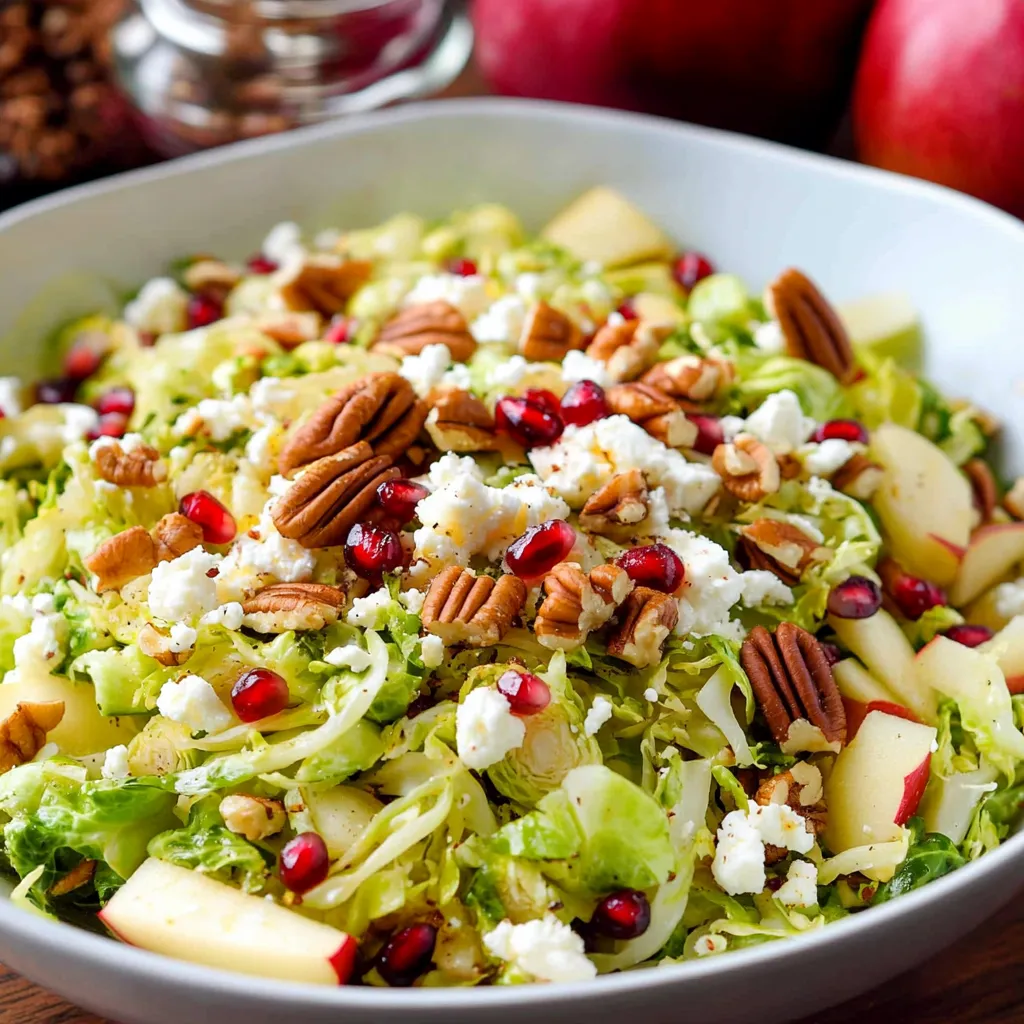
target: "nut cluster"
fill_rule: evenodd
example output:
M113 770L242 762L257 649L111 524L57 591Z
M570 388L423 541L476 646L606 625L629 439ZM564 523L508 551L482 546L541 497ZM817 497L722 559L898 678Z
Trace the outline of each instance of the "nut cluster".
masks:
M64 717L65 705L63 701L18 703L14 711L0 723L0 775L33 759L45 745L47 734L58 726Z
M638 319L631 319L616 323L607 323L599 329L586 350L586 354L605 363L609 374L616 381L633 381L655 364L661 343L672 333L675 325L657 324Z
M140 526L134 526L107 539L84 560L85 567L97 576L96 589L99 593L109 590L118 590L131 581L150 572L158 563L172 560L199 546L203 540L202 528L180 513L170 513L161 518L151 532Z
M526 585L517 577L507 574L496 580L488 576L477 576L469 570L450 565L433 579L426 595L421 614L421 621L427 631L442 638L446 644L465 643L475 647L496 644L508 631L524 606L526 598Z
M550 649L572 649L582 645L591 631L600 627L610 620L616 609L626 598L632 588L632 583L623 569L611 564L600 565L586 575L577 563L564 562L555 565L543 582L544 599L538 610L533 630L539 642Z

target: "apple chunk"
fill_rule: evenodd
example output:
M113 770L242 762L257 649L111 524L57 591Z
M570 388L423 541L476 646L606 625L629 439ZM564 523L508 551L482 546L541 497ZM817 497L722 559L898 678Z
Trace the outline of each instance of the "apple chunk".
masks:
M980 527L972 535L949 594L950 603L958 607L968 604L1001 579L1018 563L1024 560L1024 522L990 524Z
M936 735L936 729L875 710L866 715L854 739L841 751L825 784L825 798L829 813L826 841L833 854L868 844L891 842L899 838L901 827L915 812L927 785L931 751Z
M977 650L994 656L1005 676L1010 693L1024 693L1024 616L1016 616L990 640L979 646Z
M846 658L834 665L832 669L834 679L841 694L845 699L865 705L875 702L893 701L894 697L891 691L876 679L854 658Z
M962 473L941 449L916 432L887 422L876 429L872 437L870 456L884 468L884 476L873 499L894 558L910 573L945 587L953 583L976 516L970 486Z
M351 936L327 925L307 919L268 900L242 892L198 873L151 858L146 861L100 912L99 917L116 936L131 945L198 964L264 977L326 985L345 984L352 971L358 944Z

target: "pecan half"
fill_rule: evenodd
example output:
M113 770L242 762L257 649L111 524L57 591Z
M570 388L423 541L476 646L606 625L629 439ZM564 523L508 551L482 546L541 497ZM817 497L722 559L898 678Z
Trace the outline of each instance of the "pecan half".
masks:
M84 560L85 567L97 577L96 588L97 593L119 589L128 582L151 571L158 562L155 543L149 532L143 526L134 526L106 540Z
M370 278L372 271L372 262L359 260L346 260L330 255L309 256L291 279L280 286L280 295L288 308L295 311L314 311L327 318L343 311L349 300Z
M778 743L785 745L794 723L802 720L819 729L828 743L843 745L846 740L846 718L841 696L833 678L829 662L819 641L811 634L792 623L784 622L771 634L762 626L755 627L741 647L740 659L772 734Z
M287 822L287 816L283 802L276 800L244 794L232 794L222 799L219 805L219 811L227 828L234 833L240 834L251 842L258 842L280 833Z
M107 482L123 487L152 487L167 479L167 468L157 450L148 445L140 445L128 451L124 450L117 441L102 445L95 450L94 459L99 476Z
M450 565L433 579L426 595L421 613L421 621L427 631L441 637L446 645L464 643L474 646L492 645L500 641L524 606L526 598L526 585L517 577L507 574L496 580L488 576L476 576L469 570Z
M586 354L605 363L610 377L617 381L634 380L655 363L661 343L674 331L674 325L653 323L643 320L633 319L617 323L603 325L597 332L586 350Z
M579 347L582 337L580 330L570 317L543 301L534 304L527 313L518 343L519 352L528 360L561 362L568 351Z
M612 537L624 537L630 535L634 528L647 517L649 510L649 494L644 477L639 469L635 468L614 476L588 498L579 514L579 525L584 531Z
M636 587L628 595L619 610L620 618L619 624L609 638L607 647L608 653L637 667L646 667L657 663L661 657L662 646L678 622L678 606L676 601L668 595L645 587Z
M301 467L363 441L371 443L377 456L398 456L410 446L420 432L428 413L428 405L417 398L411 384L397 373L373 373L357 380L323 402L306 422L288 439L279 456L279 472L287 477Z
M193 653L192 649L177 651L173 650L170 636L158 629L152 624L147 622L141 629L137 636L137 644L142 653L152 658L162 665L169 667L178 666L185 663Z
M884 474L883 467L873 462L864 453L856 453L833 474L830 480L834 488L861 501L869 500L881 484Z
M203 532L200 526L179 513L170 513L163 516L156 524L151 533L154 544L155 555L158 562L170 561L198 547L203 541Z
M262 313L253 319L253 325L263 334L275 341L288 351L308 341L315 340L320 337L323 319L317 312L293 312L272 312Z
M675 400L656 387L640 382L614 384L607 389L605 395L608 408L612 413L625 415L658 440L670 447L689 447L696 441L698 433L697 425L691 422Z
M642 376L642 382L658 388L672 397L695 403L704 403L713 398L732 381L735 371L732 363L724 359L713 357L703 358L693 355L684 355L663 363L657 363Z
M999 503L999 492L997 483L990 467L983 459L973 458L963 465L963 470L971 485L976 506L979 512L982 523L988 523L991 519L994 511Z
M856 375L857 366L851 344L845 328L835 310L813 282L799 270L790 268L778 276L767 288L764 299L766 309L779 323L789 355L809 361L829 371L843 384L850 384Z
M773 804L784 804L803 817L809 830L816 836L822 835L827 828L827 810L824 798L822 774L818 768L807 762L798 762L789 770L764 779L759 785L754 798L756 803L762 806ZM766 864L771 865L783 859L788 854L785 849L766 844Z
M740 550L750 568L770 571L789 586L795 585L811 565L831 560L832 550L819 543L795 526L777 519L763 518L740 528Z
M563 562L555 565L545 578L543 585L544 599L538 610L533 630L539 642L549 649L573 649L583 644L591 631L605 624L632 589L632 582L623 569L610 564L596 567L588 577L576 563Z
M1003 506L1008 513L1016 519L1024 519L1024 477L1020 477L1014 483L1003 499Z
M740 434L730 443L719 444L712 454L712 466L722 479L724 488L742 501L757 502L769 494L777 492L781 485L781 475L777 460L769 448L751 435Z
M372 447L366 441L361 441L337 453L321 458L307 467L285 494L276 501L271 512L274 524L282 536L298 541L305 548L318 548L342 544L352 526L363 518L374 503L377 487L386 480L397 478L401 474L388 455L374 456Z
M344 592L339 588L317 583L278 583L266 587L243 603L244 624L260 633L280 633L292 630L319 630L336 622L345 598Z
M30 761L36 756L46 743L46 735L58 726L64 717L65 705L63 701L44 702L19 702L14 711L0 723L0 775L15 767Z
M445 344L448 348L454 361L462 362L468 360L475 350L476 343L461 312L445 300L438 300L433 302L415 305L402 310L385 323L372 347L374 350L400 358L410 355L417 355L428 345Z
M222 302L228 294L240 281L242 276L239 270L219 260L206 258L196 260L187 267L182 275L184 284L190 291L205 294Z
M85 859L80 862L47 890L47 895L54 898L66 895L88 884L94 877L98 862L94 860Z
M445 391L437 398L426 420L426 429L436 447L441 451L468 452L493 450L499 447L493 416L482 401L468 391L454 388Z

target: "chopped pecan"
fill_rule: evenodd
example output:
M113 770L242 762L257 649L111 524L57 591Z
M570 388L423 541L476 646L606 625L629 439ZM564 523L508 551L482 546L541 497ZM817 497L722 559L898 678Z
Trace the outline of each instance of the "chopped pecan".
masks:
M695 403L703 403L713 398L731 382L734 376L734 365L727 360L715 357L700 358L694 355L684 355L663 363L657 363L642 376L642 382L653 386L673 397Z
M183 282L190 291L207 295L222 302L241 279L241 272L236 268L216 259L203 258L195 261L186 268L183 274Z
M127 451L123 449L120 443L116 441L95 448L94 459L98 474L107 482L123 487L152 487L167 479L167 468L157 450L148 445L140 445Z
M649 495L645 480L640 470L635 468L614 476L589 497L579 514L579 526L587 532L613 537L626 536L649 514Z
M337 587L313 583L277 583L264 588L243 603L244 624L260 633L279 633L291 630L319 630L336 622L345 598L344 592Z
M639 382L613 384L605 392L606 402L611 413L625 415L658 440L670 447L688 447L696 441L698 433L697 425L689 420L676 401L655 386Z
M291 279L281 285L280 294L288 308L295 311L314 311L327 318L343 311L351 297L369 280L372 270L372 263L368 261L344 259L331 255L315 255L307 258Z
M740 528L740 544L741 552L750 568L770 571L789 586L795 585L811 565L831 560L832 550L819 543L794 525L776 519L762 518Z
M741 647L740 659L773 736L781 746L793 739L790 729L800 720L820 730L828 744L842 745L846 739L846 718L841 696L833 678L829 662L819 641L811 634L792 623L784 622L771 634L762 626L755 627Z
M154 544L155 555L158 562L170 561L198 547L203 541L202 528L180 513L170 513L162 516L153 529L151 534Z
M287 816L283 802L276 800L244 794L233 794L223 798L219 805L219 811L227 828L232 832L239 834L251 842L258 842L280 833L287 822Z
M827 810L824 798L822 774L819 769L808 762L798 762L789 770L764 779L759 785L754 798L756 803L762 806L773 804L785 804L805 819L808 830L816 836L822 835L827 827ZM782 860L788 854L785 849L766 844L766 863L770 865Z
M582 337L580 330L570 317L541 300L531 307L525 319L518 343L519 351L527 360L561 362L568 351L579 347Z
M975 504L979 512L982 524L991 521L992 515L999 503L999 490L993 473L987 462L979 458L971 458L963 467L964 472L970 482L974 496Z
M125 584L152 571L158 562L155 543L149 532L143 526L134 526L106 540L84 560L85 567L97 577L96 592L119 589Z
M881 483L885 472L879 464L872 462L864 453L856 453L831 476L831 484L838 490L861 501L866 501L871 498Z
M1024 477L1020 477L1014 483L1003 499L1003 507L1010 515L1019 520L1024 518Z
M88 884L94 877L98 862L90 859L83 859L65 875L53 884L47 892L48 896L54 898L66 895Z
M388 455L375 456L368 442L361 441L337 453L324 457L309 465L292 484L288 491L275 502L271 513L275 526L283 536L297 541L305 548L327 547L342 544L352 526L363 518L374 503L378 486L386 480L397 478L401 474Z
M775 455L779 468L780 475L782 480L789 480L799 478L803 472L803 463L792 453L783 453Z
M36 756L46 743L46 735L58 726L64 717L65 705L63 701L44 702L19 702L14 711L0 723L0 775L15 767L30 761Z
M461 312L443 299L432 302L411 306L400 311L382 327L372 349L399 358L410 355L417 355L428 345L445 344L448 348L454 361L461 362L468 360L475 350L476 343Z
M507 574L496 580L488 576L476 576L469 570L450 565L433 579L426 595L421 613L421 621L427 631L441 637L446 645L464 643L474 646L486 646L500 641L524 606L526 598L526 585L517 577Z
M301 467L363 441L372 443L375 454L382 456L399 456L414 442L426 419L429 407L416 396L411 384L397 373L372 373L350 384L323 402L286 442L279 456L279 472L287 478Z
M441 451L468 452L495 450L499 444L495 428L493 416L481 400L469 392L461 389L453 388L446 390L436 399L426 421L426 429L436 447Z
M166 667L178 666L185 663L191 656L193 652L191 648L183 650L174 650L171 637L157 628L152 624L147 622L140 630L137 637L137 644L142 653L152 658Z
M740 434L730 443L719 444L712 454L712 466L721 477L724 488L742 501L757 502L769 494L777 492L781 485L781 475L776 458L769 448L751 435Z
M617 381L627 381L636 379L656 362L661 343L674 331L674 325L652 323L645 320L634 319L616 323L607 323L598 330L586 351L587 355L605 363L610 377Z
M843 384L850 384L856 375L857 366L851 344L845 328L835 310L813 282L799 270L790 268L778 276L767 288L764 301L767 310L779 323L789 355L806 360L822 367L831 373Z
M542 645L551 649L573 649L583 644L591 631L605 624L632 589L632 582L623 569L610 564L596 567L588 577L576 563L563 562L555 565L545 578L543 585L544 599L538 610L534 625L535 636Z
M253 319L253 325L262 333L275 341L288 351L308 341L316 340L320 336L324 319L316 312L286 312L264 312Z
M662 646L678 622L678 604L671 596L645 587L636 587L628 595L619 610L620 621L608 641L608 653L637 667L644 667L655 664L660 660Z

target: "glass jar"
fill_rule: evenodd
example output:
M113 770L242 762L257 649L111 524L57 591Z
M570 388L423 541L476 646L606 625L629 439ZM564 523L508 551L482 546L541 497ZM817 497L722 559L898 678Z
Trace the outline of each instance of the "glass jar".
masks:
M137 0L111 33L117 79L140 115L140 124L149 144L162 154L171 156L438 93L463 70L472 48L472 29L458 5L445 0Z

